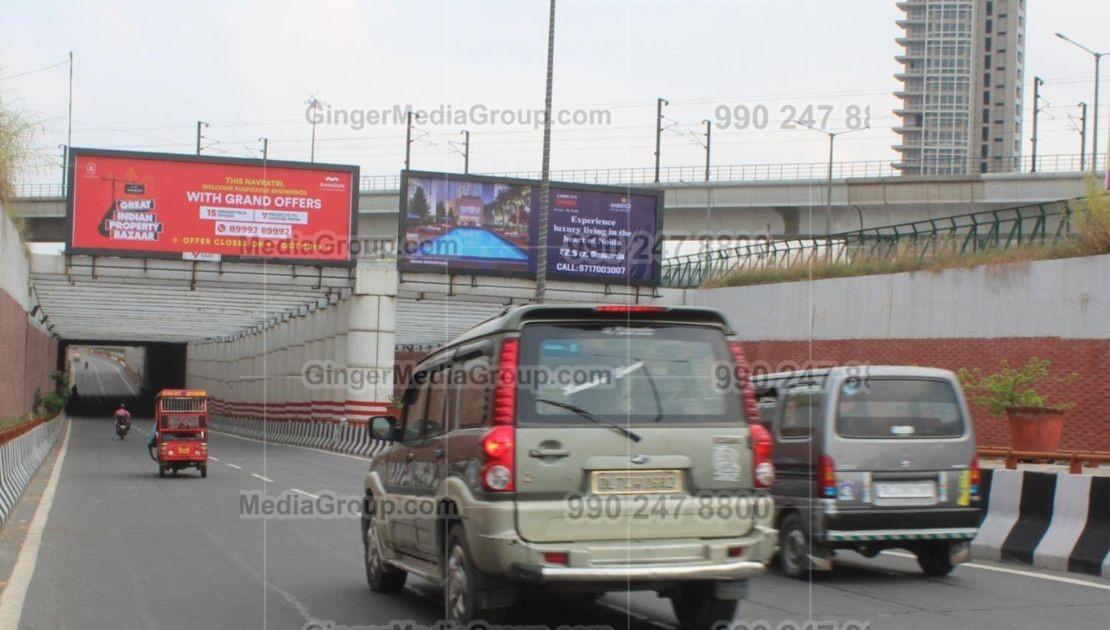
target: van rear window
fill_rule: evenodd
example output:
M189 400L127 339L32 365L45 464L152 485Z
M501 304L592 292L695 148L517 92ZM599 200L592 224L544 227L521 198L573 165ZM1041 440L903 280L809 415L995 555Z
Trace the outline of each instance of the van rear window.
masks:
M521 337L521 358L519 368L518 412L522 421L540 423L584 423L583 418L566 408L542 400L574 406L595 416L617 423L738 422L743 419L739 394L722 375L730 372L732 358L723 332L712 327L666 324L622 323L607 325L571 324L562 325L532 324L523 329Z
M836 425L838 434L847 438L889 439L942 438L963 436L966 427L952 384L941 380L872 378L865 380L848 380L840 387Z

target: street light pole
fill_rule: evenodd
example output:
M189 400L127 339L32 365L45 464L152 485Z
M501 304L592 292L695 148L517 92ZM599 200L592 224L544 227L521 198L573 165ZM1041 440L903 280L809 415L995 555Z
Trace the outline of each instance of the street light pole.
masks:
M464 150L463 154L464 158L464 174L469 174L469 159L470 137L470 132L467 130L463 130L462 133L464 136Z
M1080 137L1081 141L1080 154L1080 172L1085 171L1086 143L1087 119L1087 102L1080 102L1079 104L1081 113L1080 124Z
M411 148L411 137L413 113L410 108L410 110L406 112L406 141L404 166L405 170L409 170L410 166Z
M310 118L311 129L310 152L310 162L315 162L315 147L317 118L316 113L322 103L317 96L313 95L304 102L309 106L309 110L313 113Z
M825 235L831 234L832 224L832 185L833 177L834 145L836 136L863 130L869 127L862 127L834 132L827 131L808 124L798 123L802 126L827 135L829 139L829 147L826 188Z
M556 0L550 0L545 95L545 108L541 176L541 185L540 204L538 220L537 251L536 261L537 271L536 299L537 303L543 303L545 299L547 270L548 220L550 193L550 159L554 49Z
M1098 170L1098 140L1099 118L1100 65L1101 57L1107 54L1107 52L1096 52L1061 33L1057 31L1056 37L1072 44L1090 54L1094 57L1094 93L1092 131L1092 170Z
M1031 150L1031 172L1035 173L1037 166L1038 123L1039 115L1041 110L1040 101L1040 87L1045 82L1039 77L1034 77L1034 104L1032 125Z
M658 183L660 179L661 145L662 119L662 107L670 103L665 99L661 97L657 99L657 121L655 139L655 149L654 182Z

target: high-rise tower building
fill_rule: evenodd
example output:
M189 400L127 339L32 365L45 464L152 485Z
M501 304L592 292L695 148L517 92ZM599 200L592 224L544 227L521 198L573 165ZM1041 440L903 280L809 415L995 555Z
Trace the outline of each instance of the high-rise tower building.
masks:
M1020 163L1024 65L1025 0L903 0L896 5L907 14L897 23L905 32L897 41L905 50L895 58L905 67L897 76L904 86L895 94L903 103L894 113L903 120L895 130L902 138L894 148L902 155L897 165L904 174L948 174L1014 171Z

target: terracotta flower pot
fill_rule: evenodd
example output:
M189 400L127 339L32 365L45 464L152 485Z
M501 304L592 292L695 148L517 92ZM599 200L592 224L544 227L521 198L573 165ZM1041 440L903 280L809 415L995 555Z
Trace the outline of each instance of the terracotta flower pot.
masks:
M1007 411L1011 434L1011 448L1020 451L1047 452L1058 452L1061 446L1063 422L1063 415L1061 410L1047 407L1009 407Z

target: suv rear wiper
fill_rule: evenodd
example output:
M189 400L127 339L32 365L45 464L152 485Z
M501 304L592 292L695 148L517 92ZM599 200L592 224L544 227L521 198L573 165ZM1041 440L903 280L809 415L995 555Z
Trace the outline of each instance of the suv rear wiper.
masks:
M571 404L544 398L535 398L536 402L547 404L565 409L574 413L593 422L613 429L621 433L633 441L638 442L642 439L640 435L615 423L604 420L589 412L577 406Z

